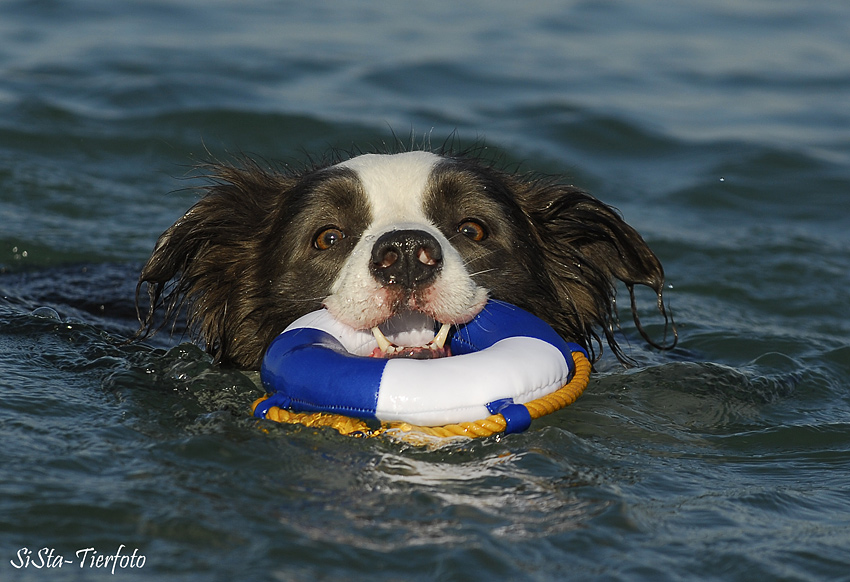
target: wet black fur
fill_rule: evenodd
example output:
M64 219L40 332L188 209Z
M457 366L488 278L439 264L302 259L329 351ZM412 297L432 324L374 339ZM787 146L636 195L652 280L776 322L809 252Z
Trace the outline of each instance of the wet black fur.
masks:
M161 236L138 281L137 300L141 326L137 337L145 337L172 320L185 308L189 327L218 361L247 369L258 368L267 345L293 320L320 307L346 257L371 219L353 172L319 166L296 171L265 169L249 159L237 164L214 163L205 167L210 179L203 198ZM604 339L621 361L628 362L614 338L616 279L624 282L630 295L635 322L644 339L656 347L641 327L635 307L634 285L646 285L656 293L658 308L667 324L668 316L662 298L664 278L661 264L638 233L610 207L578 189L551 179L500 171L472 156L446 156L431 181L427 203L427 214L461 253L475 281L490 290L491 297L518 305L546 320L566 339L577 342L596 354ZM327 251L319 251L312 244L317 231L331 224L350 234ZM457 234L457 224L473 217L487 226L489 237L477 243ZM147 284L148 304L142 306L141 289Z

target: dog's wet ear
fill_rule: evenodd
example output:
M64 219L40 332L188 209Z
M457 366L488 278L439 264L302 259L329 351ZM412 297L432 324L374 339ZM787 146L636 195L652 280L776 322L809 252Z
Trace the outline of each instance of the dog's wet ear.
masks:
M661 263L638 232L624 221L617 211L577 188L554 184L537 185L531 187L525 194L526 210L543 242L542 247L548 255L546 262L549 275L558 289L562 301L568 301L577 312L585 327L591 322L601 326L607 341L619 359L624 362L629 362L618 346L613 334L617 321L615 300L616 292L616 280L622 281L629 292L633 317L639 332L648 343L660 349L671 349L677 341L676 330L663 300L664 273ZM673 345L662 346L650 338L641 325L636 307L634 285L643 285L652 289L657 297L657 308L664 318L666 328L668 322L673 326Z
M252 343L241 337L239 342L233 341L242 333L240 327L252 314L240 312L250 308L248 302L235 300L255 294L263 276L251 271L258 263L263 232L271 230L275 206L280 204L281 194L291 187L292 180L283 175L265 170L252 163L241 166L214 164L203 167L209 182L205 188L203 198L160 236L150 257L142 270L136 290L136 305L141 327L135 336L140 339L151 335L169 323L173 324L185 310L187 324L192 335L203 338L207 349L218 361L229 361L243 367L253 366ZM146 285L147 309L142 308L142 290ZM239 344L245 349L233 351ZM261 354L264 347L255 350Z

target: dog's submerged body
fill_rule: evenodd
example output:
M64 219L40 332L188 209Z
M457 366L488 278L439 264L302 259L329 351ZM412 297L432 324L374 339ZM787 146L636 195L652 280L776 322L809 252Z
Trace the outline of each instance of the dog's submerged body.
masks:
M400 347L383 345L385 356L432 357L443 355L439 346L405 336L406 321L433 320L431 338L441 326L464 324L473 318L491 298L513 303L545 319L562 336L593 351L600 342L599 329L618 357L624 358L614 338L616 280L624 281L634 303L633 285L642 283L656 292L660 312L667 318L662 299L663 269L643 239L610 208L584 192L553 180L509 174L470 157L412 151L398 154L364 154L339 163L292 173L265 170L249 160L242 166L214 165L205 196L160 237L138 283L148 283L149 304L139 335L151 333L186 307L189 325L217 360L244 368L258 368L269 342L297 317L325 306L337 320L357 329L374 329L377 337L387 336ZM161 306L166 314L160 321L155 316ZM646 337L635 314L638 330Z

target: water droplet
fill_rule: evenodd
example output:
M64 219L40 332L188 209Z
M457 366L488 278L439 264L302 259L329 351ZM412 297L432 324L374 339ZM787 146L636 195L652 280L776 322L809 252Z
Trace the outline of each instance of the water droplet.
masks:
M36 317L47 319L53 319L61 322L61 318L57 311L52 308L48 307L39 307L32 311L31 316Z

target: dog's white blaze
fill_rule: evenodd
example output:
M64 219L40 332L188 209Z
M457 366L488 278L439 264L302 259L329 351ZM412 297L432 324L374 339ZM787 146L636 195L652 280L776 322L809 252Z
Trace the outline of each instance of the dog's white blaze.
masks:
M427 231L438 241L443 251L443 266L440 276L425 294L427 305L416 306L445 323L459 323L467 321L480 311L487 299L488 291L474 284L463 264L463 259L448 240L428 218L425 212L425 197L432 172L441 159L437 154L417 151L391 155L366 154L341 163L339 167L351 169L357 174L369 203L373 220L351 253L331 288L331 295L326 298L325 305L337 319L355 328L373 327L392 315L394 306L390 305L388 292L370 275L369 266L372 246L378 237L391 230L409 228Z
M424 197L431 173L441 158L430 152L415 151L392 155L370 154L362 155L341 163L340 167L348 168L356 172L368 197L374 221L370 226L370 231L378 231L391 224L406 222L415 222L421 224L431 224L424 213Z

